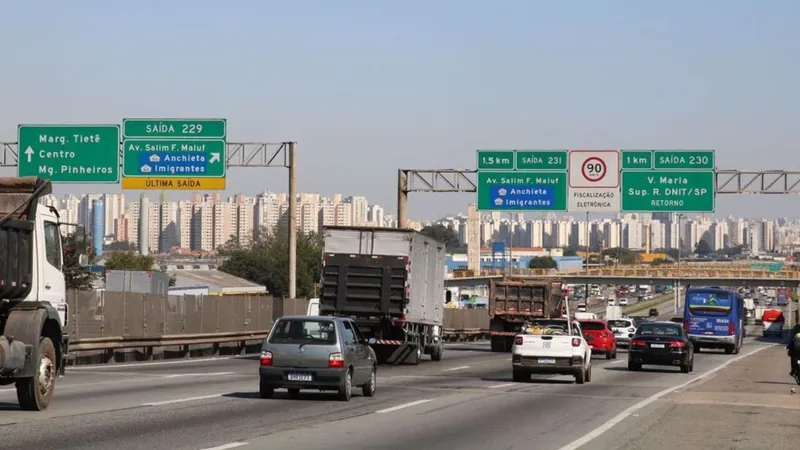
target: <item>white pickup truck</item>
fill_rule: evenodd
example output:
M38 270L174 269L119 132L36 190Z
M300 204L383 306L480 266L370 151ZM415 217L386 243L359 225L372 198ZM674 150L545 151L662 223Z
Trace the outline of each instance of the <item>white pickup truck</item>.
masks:
M548 374L573 375L577 384L582 384L591 381L591 349L584 338L579 323L575 321L571 322L565 319L539 319L530 322L515 338L512 348L512 359L513 381L518 382L529 381L531 374Z

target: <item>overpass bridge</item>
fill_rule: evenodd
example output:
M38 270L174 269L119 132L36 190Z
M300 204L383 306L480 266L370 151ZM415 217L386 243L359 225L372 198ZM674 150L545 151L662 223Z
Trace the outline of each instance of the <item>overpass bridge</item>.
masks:
M598 284L617 285L621 284L650 285L672 284L678 282L685 285L716 286L726 287L753 286L796 288L800 287L800 270L789 269L777 271L754 269L743 266L717 266L705 267L696 265L688 266L669 265L654 267L632 267L628 266L582 269L583 270L558 271L554 269L533 269L489 270L476 273L469 271L453 271L453 277L445 280L445 287L474 286L488 285L489 280L510 276L525 278L547 278L560 279L569 284Z

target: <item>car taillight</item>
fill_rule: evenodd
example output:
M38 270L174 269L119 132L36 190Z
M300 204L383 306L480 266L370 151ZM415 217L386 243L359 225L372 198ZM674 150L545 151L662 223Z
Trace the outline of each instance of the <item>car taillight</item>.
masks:
M523 337L519 336L518 335L515 339L514 344L517 345L522 345L523 343Z
M643 339L633 339L630 345L633 347L645 347L646 345L646 341Z
M734 335L735 333L735 327L733 323L729 323L728 332L729 335Z
M337 352L338 353L331 353L329 356L329 368L343 368L344 366L344 361L343 357L341 353Z
M676 348L683 349L687 347L685 343L681 341L671 341L670 344L670 348Z
M629 329L628 327L628 332L632 333L636 331L636 329L632 327L630 327Z
M260 366L272 366L273 364L273 356L271 352L263 351L262 350L260 357Z
M581 344L581 339L579 338L572 338L571 343L573 347L579 347Z

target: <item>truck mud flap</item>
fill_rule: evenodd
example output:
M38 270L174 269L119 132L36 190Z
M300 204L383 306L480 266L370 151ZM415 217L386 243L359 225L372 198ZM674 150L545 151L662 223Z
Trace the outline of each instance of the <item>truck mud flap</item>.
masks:
M419 363L418 354L418 345L411 343L401 343L399 344L377 344L374 347L379 364L390 364L394 365L405 364L409 364L414 365Z

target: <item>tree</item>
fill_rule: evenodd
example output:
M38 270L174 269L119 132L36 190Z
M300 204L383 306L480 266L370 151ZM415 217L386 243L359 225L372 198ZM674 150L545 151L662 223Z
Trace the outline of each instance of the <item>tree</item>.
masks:
M265 286L272 295L283 297L288 295L288 233L285 225L281 225L274 230L262 229L255 232L250 246L246 247L233 238L219 249L219 254L227 259L220 267L221 271ZM305 298L314 297L316 284L320 278L322 267L322 238L315 233L306 233L298 232L297 241L297 296Z
M436 225L425 226L420 232L428 236L445 244L446 249L451 252L453 251L462 249L463 247L460 242L460 240L457 232L451 227L440 224L434 224Z
M697 244L695 247L694 252L695 253L702 256L705 256L712 252L712 250L710 246L706 241L705 239L701 239Z
M155 258L150 255L141 255L131 251L110 253L106 258L105 267L106 270L124 270L147 271L152 271L155 263Z
M131 251L136 249L134 244L127 241L116 241L108 244L104 246L104 250L109 252L114 251Z
M575 248L571 247L565 247L561 250L563 250L563 256L577 256L577 251Z
M542 257L535 257L530 260L528 266L531 269L550 269L557 268L558 266L555 260L547 255Z
M95 256L93 251L86 241L85 235L77 235L74 233L65 237L62 243L63 247L63 270L67 289L84 290L92 290L95 276L90 272L89 267L81 267L79 263L79 258L81 254L86 254L88 249L90 262Z

